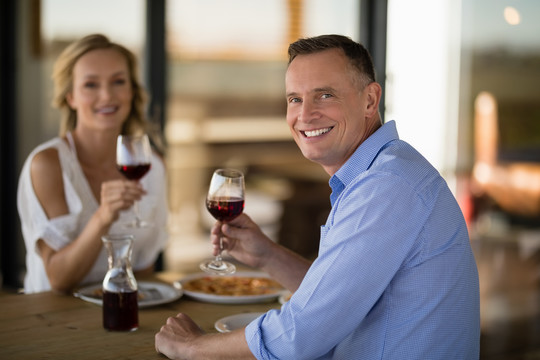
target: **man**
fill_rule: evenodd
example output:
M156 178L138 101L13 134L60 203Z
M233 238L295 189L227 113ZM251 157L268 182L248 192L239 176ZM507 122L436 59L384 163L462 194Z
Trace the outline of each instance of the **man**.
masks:
M156 350L172 358L339 359L479 359L479 288L476 264L470 246L466 225L456 201L441 176L418 152L398 138L394 121L382 125L378 109L382 89L376 82L370 55L362 46L343 36L326 35L299 40L289 46L289 64L286 75L287 122L295 140L305 157L321 165L330 176L332 209L325 225L321 227L320 250L317 258L312 264L268 239L246 214L226 224L217 223L211 231L216 253L219 236L224 236L227 251L238 260L264 270L295 294L280 310L272 310L252 322L244 329L225 334L204 334L185 313L170 319L156 336Z

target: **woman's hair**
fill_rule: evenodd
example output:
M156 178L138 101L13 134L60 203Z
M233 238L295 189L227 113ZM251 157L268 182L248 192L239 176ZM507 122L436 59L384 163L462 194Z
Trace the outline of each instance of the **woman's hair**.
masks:
M362 87L376 81L374 65L370 54L364 46L352 40L348 37L341 35L330 34L332 35L324 35L313 37L300 39L289 45L288 52L289 59L288 64L292 62L296 56L311 54L331 49L341 49L348 59L354 70L359 73Z
M91 34L71 44L62 51L55 63L52 76L54 83L54 94L52 106L61 110L61 124L59 133L62 137L69 131L73 130L77 124L77 116L76 111L72 109L66 99L66 95L73 90L73 70L76 63L82 56L91 51L99 49L112 49L117 51L125 57L127 63L133 95L131 110L122 128L122 134L130 134L146 130L146 123L144 115L144 107L146 99L146 94L140 83L138 76L137 62L133 53L123 46L119 44L111 42L106 36L99 34Z

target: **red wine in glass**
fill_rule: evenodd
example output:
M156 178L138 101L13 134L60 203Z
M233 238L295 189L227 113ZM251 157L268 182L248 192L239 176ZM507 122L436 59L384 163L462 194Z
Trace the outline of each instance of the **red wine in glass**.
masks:
M220 221L224 222L229 221L233 219L242 213L244 208L244 199L240 198L230 197L231 198L226 197L222 198L216 198L211 200L207 200L206 203L207 208L213 217Z
M233 169L218 169L214 171L206 200L206 207L213 217L222 222L227 222L232 220L242 213L244 209L244 175L240 171ZM222 259L221 254L223 247L223 237L220 237L219 250L218 254L214 259L202 262L200 265L201 270L216 275L225 275L234 273L236 269L235 265Z
M117 140L116 159L117 169L128 179L134 181L138 181L148 173L151 167L152 151L148 136L145 134L141 135L119 135ZM135 220L124 225L131 227L146 227L154 225L146 220L142 220L139 215L138 201L136 201L133 208L135 215Z
M118 170L128 179L131 180L138 180L142 178L150 169L152 164L148 163L144 163L146 164L128 165L117 165Z

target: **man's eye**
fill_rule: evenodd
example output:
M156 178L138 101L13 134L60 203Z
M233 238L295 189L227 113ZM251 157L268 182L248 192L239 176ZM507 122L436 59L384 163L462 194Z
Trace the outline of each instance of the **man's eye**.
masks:
M324 94L320 97L324 99L333 97L333 95L331 94Z
M298 103L302 101L298 98L290 98L289 101L289 103Z

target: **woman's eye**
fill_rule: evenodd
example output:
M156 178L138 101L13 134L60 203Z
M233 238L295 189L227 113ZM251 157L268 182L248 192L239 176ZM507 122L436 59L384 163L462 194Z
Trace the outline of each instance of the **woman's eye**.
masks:
M123 85L127 83L126 79L116 79L114 82L114 84L119 85Z
M86 82L85 84L84 82L84 87L89 88L95 88L97 87L97 83L93 82Z

